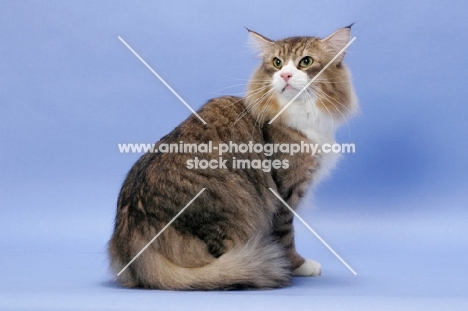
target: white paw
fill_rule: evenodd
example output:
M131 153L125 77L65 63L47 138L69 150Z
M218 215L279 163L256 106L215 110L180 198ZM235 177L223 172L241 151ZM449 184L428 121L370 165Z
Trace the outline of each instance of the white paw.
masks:
M292 271L292 275L297 276L317 276L321 275L321 264L311 259L306 259L304 263L299 267L295 269Z

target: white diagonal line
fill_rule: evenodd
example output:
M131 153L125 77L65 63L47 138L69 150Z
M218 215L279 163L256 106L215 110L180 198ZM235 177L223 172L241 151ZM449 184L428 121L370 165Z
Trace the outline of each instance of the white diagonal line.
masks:
M348 48L353 42L356 38L355 36L343 49L338 52L338 54L333 57L331 61L326 64L315 77L311 79L311 81L298 92L288 103L288 104L281 109L272 120L269 121L268 124L272 124L272 122L278 118L280 114L284 112L293 102L295 100L316 80L329 66L332 62Z
M207 124L192 108L191 106L187 104L185 100L156 72L140 57L138 53L137 53L126 43L124 39L122 39L119 35L118 39L136 56L153 74L171 91L188 109L194 114L205 124Z
M117 275L118 276L126 270L130 265L134 261L150 246L150 244L154 242L179 216L189 207L202 192L206 190L206 188L204 188L189 202L188 202L186 206L176 215L174 217L167 225L163 227L160 231L151 241L146 244L140 252L136 254L132 260L123 268L122 269Z
M354 275L357 275L357 273L336 253L314 230L296 213L272 188L269 188L270 191L296 216L324 245L342 262Z

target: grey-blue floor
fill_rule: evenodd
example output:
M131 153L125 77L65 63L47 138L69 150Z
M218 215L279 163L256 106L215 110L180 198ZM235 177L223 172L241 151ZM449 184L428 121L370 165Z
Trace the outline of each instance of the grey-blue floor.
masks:
M420 199L416 198L390 203L384 200L368 200L363 203L356 199L336 206L325 206L327 202L315 202L315 207L305 206L298 211L304 218L359 275L355 276L332 255L300 222L296 222L297 247L303 255L321 261L323 268L322 276L314 278L294 278L292 286L275 290L210 292L180 292L149 290L135 290L120 288L113 283L107 269L105 248L112 226L114 207L109 195L96 189L88 198L58 195L53 199L50 192L39 190L32 196L12 198L17 194L10 192L8 208L3 209L1 218L0 255L1 271L0 310L289 310L468 310L468 264L468 234L466 202L467 197L463 195Z

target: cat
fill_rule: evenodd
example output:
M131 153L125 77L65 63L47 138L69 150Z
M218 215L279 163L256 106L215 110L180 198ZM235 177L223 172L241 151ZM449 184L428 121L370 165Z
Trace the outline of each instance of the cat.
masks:
M122 270L148 242L152 240L196 194L205 189L180 216L175 219L118 277L118 282L125 287L178 290L208 290L254 288L277 288L289 285L293 275L316 276L321 274L321 264L311 259L305 259L296 252L294 241L293 214L270 190L277 192L287 204L295 209L310 187L314 185L328 173L336 161L337 155L330 153L298 153L293 155L277 152L267 156L263 153L231 151L223 155L226 168L216 169L189 168L187 163L195 158L211 161L220 159L218 153L182 152L176 153L148 152L137 161L126 176L118 198L114 231L108 245L108 252L112 270L116 273ZM349 71L343 62L344 53L340 54L322 74L283 112L271 122L281 110L350 40L350 26L338 30L324 39L316 37L293 37L275 41L248 29L249 34L260 53L261 63L249 81L245 97L227 96L211 99L197 113L207 124L202 122L193 114L155 145L187 143L210 143L214 146L225 143L239 144L251 142L258 144L297 143L334 143L334 133L338 126L357 111L358 106ZM278 160L285 165L268 170L232 167L238 159L253 161Z

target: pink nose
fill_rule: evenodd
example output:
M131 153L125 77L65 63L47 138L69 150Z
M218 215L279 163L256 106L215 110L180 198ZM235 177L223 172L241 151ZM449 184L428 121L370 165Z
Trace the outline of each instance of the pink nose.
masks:
M292 76L292 74L287 72L283 73L280 74L280 76L286 81L284 82L288 82L288 81Z

